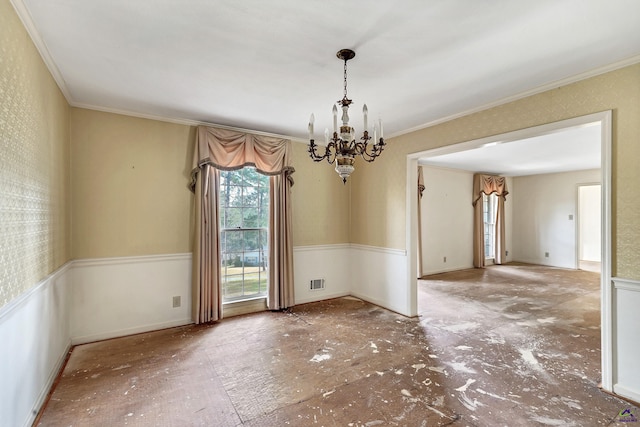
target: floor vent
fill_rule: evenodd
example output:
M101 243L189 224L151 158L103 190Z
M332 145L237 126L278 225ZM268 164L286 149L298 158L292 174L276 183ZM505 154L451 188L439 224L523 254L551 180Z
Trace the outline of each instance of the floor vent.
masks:
M325 280L323 279L314 279L310 281L310 290L314 291L315 290L320 290L325 289Z

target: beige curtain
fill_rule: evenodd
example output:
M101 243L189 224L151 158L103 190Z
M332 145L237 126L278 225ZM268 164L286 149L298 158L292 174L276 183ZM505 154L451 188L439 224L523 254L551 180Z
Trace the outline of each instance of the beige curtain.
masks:
M270 218L269 251L270 258L269 271L269 286L267 306L270 310L278 310L294 306L293 252L292 234L291 201L290 203L292 181L283 174L270 177ZM270 284L279 284L279 286L274 286Z
M269 307L275 310L293 306L293 268L290 189L293 184L290 175L295 171L291 165L291 141L284 139L248 134L229 130L198 126L190 187L195 195L195 230L193 254L193 279L192 311L194 323L215 321L222 318L222 303L219 258L220 254L218 208L219 170L232 170L254 165L258 171L271 177L271 197L270 262ZM272 292L285 297L275 299L270 297Z
M418 165L418 183L417 206L417 216L418 220L417 229L417 272L418 278L421 278L423 274L422 254L423 250L422 245L422 231L421 226L422 222L421 207L421 201L425 188L423 173L423 167Z
M217 191L219 187L219 171L206 163L201 169L195 184L195 230L192 269L192 319L197 323L212 322L222 318L222 299L220 289L220 274L219 263L220 245L218 237L219 233L218 206Z
M473 191L474 222L473 241L473 245L474 267L481 268L485 266L484 241L484 230L483 211L482 194L490 195L495 192L498 197L498 201L496 225L496 240L495 247L496 253L495 262L499 264L503 262L505 258L504 233L504 202L508 193L506 178L498 176L481 174L474 174Z

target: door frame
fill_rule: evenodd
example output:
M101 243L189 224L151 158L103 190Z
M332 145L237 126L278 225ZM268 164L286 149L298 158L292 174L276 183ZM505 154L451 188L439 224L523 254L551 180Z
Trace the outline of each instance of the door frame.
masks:
M614 334L612 317L613 309L611 272L612 256L612 225L611 202L612 180L612 110L607 110L596 113L477 139L424 151L408 154L406 158L406 204L407 290L409 311L411 316L417 316L417 232L418 228L417 207L417 184L418 162L419 158L432 157L479 148L489 144L512 142L521 139L559 132L565 129L599 123L601 127L601 258L601 361L602 389L613 393L613 338Z
M580 232L581 228L582 214L580 207L580 199L581 201L580 188L585 187L600 186L600 191L602 194L602 184L599 182L586 182L577 184L576 189L576 219L575 223L576 229L575 233L576 241L575 245L576 245L575 255L576 261L576 269L580 269L580 253L581 237ZM602 213L602 205L600 209ZM601 239L602 237L602 229L601 231Z

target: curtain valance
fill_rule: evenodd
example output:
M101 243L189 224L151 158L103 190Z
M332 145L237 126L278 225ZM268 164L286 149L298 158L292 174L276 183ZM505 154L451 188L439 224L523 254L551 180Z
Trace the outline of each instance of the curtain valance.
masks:
M422 198L423 193L426 187L425 186L424 180L423 167L419 165L418 170L418 192L419 198Z
M481 199L483 193L488 195L495 193L504 199L508 193L506 178L494 175L474 174L473 189L473 207Z
M203 164L209 164L220 170L233 170L240 169L245 166L253 166L261 173L267 175L278 175L284 172L290 180L289 175L295 171L291 164L291 141L287 139L243 133L236 131L205 126L197 126L196 143L192 168L190 188L194 192L197 173Z
M473 183L474 232L473 241L474 267L483 268L485 264L485 255L484 250L485 240L483 203L478 203L482 198L482 194L490 195L494 193L498 196L497 201L497 207L495 215L494 254L494 262L501 265L506 259L505 244L504 205L508 191L506 178L494 175L474 174Z

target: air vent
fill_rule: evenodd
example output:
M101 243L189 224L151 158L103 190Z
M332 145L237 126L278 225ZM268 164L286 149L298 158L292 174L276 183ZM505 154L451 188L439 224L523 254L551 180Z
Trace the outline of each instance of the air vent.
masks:
M314 279L310 281L310 290L314 291L315 290L321 290L325 288L325 280L323 279Z

